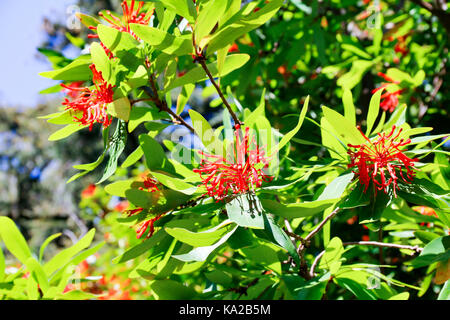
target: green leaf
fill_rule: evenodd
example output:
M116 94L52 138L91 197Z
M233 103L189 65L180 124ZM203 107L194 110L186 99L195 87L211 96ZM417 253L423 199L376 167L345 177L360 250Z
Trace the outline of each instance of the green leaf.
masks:
M39 262L42 262L43 255L46 247L47 247L49 243L60 236L61 236L61 233L57 233L50 236L44 241L40 248L39 255Z
M317 199L318 201L323 200L339 199L342 195L352 180L354 176L354 173L350 172L339 176L332 181L332 182L328 184L320 195Z
M147 239L140 243L130 248L122 254L111 261L114 263L122 263L136 258L144 254L148 254L151 249L156 246L166 237L167 237L167 233L161 230L155 233L151 238Z
M92 58L92 61L95 66L97 71L101 72L102 76L105 81L110 82L111 78L112 70L112 66L110 62L110 60L104 49L99 43L95 42L91 44L90 50Z
M300 260L296 248L287 234L275 222L272 216L264 214L264 231L271 241L275 244L279 246L288 252L297 264L300 265Z
M230 232L235 226L231 220L227 220L214 227L205 231L197 232L193 232L189 230L183 228L175 227L165 227L164 229L168 234L172 236L179 241L186 243L194 247L200 247L213 245L215 243L226 234Z
M115 173L118 165L119 158L123 151L124 151L127 139L126 122L122 120L118 120L116 130L111 140L111 144L109 148L109 157L108 161L104 170L103 176L97 184L99 184L105 181Z
M146 134L141 134L139 137L139 142L144 153L146 162L147 168L152 171L161 171L161 170L165 172L174 173L174 169L172 164L169 161L163 149L159 143L154 139Z
M326 247L324 255L321 259L318 267L321 269L329 270L332 275L336 274L341 266L341 262L340 260L344 251L342 241L337 237L333 237L330 241L327 247Z
M31 256L31 252L24 237L23 237L13 220L7 217L0 216L0 237L4 243L6 247L18 260L24 264Z
M82 238L78 242L72 246L57 253L53 258L44 265L44 272L48 275L50 275L59 269L63 267L68 263L69 263L72 258L81 251L90 246L95 234L95 229L93 228Z
M193 1L187 0L162 0L164 1L159 1L167 8L184 18L191 24L193 25L197 17L197 14L195 6Z
M153 292L158 296L158 300L187 300L194 299L197 294L195 290L190 287L186 287L180 283L173 280L154 280L150 285Z
M336 202L336 199L317 200L315 201L297 203L287 204L282 204L276 201L267 199L261 199L261 202L265 210L276 215L289 219L312 216L316 214L322 212Z
M354 126L356 126L356 110L353 102L353 98L351 90L347 89L344 89L342 99L344 107L344 114L345 118L349 120L350 123Z
M304 104L301 111L298 122L295 128L288 133L284 135L277 147L278 150L282 150L280 149L289 142L292 137L294 137L300 129L302 125L305 118L308 107L309 101L309 95L305 100Z
M208 55L211 55L218 50L228 45L233 43L234 40L263 24L275 15L285 0L273 0L268 3L255 12L252 9L250 14L246 14L247 5L245 6L231 18L217 31L213 35L208 42Z
M445 261L450 259L450 236L443 236L433 240L426 245L420 255L409 263L415 268L426 266L439 261Z
M206 3L202 6L197 18L195 22L194 28L195 40L197 44L201 45L201 40L210 33L224 13L227 6L228 2L227 0L218 0L214 1L210 1Z
M370 101L368 113L367 118L367 123L366 136L370 137L371 131L376 120L377 119L380 108L380 98L383 91L383 89L376 91L372 96Z
M188 111L191 118L193 127L195 132L202 142L205 148L217 154L221 154L223 151L223 146L219 139L215 136L214 131L208 122L201 114L196 111L192 109Z
M89 67L92 62L89 56L81 56L63 68L51 71L42 72L38 74L43 77L48 78L55 80L74 81L88 81L92 79L92 73Z
M130 116L131 106L129 99L127 97L123 97L113 101L112 103L108 104L107 109L108 113L114 117L122 120L127 122L128 121Z
M46 293L49 288L49 283L47 277L47 276L41 266L35 258L31 257L30 257L26 260L25 264L30 272L32 277L35 279L43 293L44 294Z
M437 299L438 300L450 300L450 280L447 280L441 290Z
M181 92L178 97L177 101L176 110L176 114L180 114L183 112L184 108L188 101L191 95L195 88L195 85L193 84L187 84L183 86Z
M260 229L264 229L264 210L262 206L260 201L256 195L249 193L241 194L232 199L231 201L226 204L227 213L230 220L234 222L240 226L253 228Z
M356 60L352 62L352 66L350 70L346 73L341 76L337 81L337 85L343 87L343 89L347 89L351 90L353 88L359 83L360 83L364 74L372 67L376 60L371 61L363 60Z
M97 295L87 292L79 290L72 290L65 293L57 294L54 299L61 300L91 300L98 299L99 295Z
M337 134L339 138L343 140L343 142L347 144L349 143L355 145L363 144L365 141L364 137L360 133L355 126L352 125L350 121L343 116L337 112L324 106L323 109L324 116L328 122L332 126L334 130Z
M133 36L126 32L122 32L114 28L99 24L97 30L99 37L101 41L106 47L112 51L114 55L121 57L126 56L127 51L135 49L139 43Z
M179 56L192 54L193 52L192 38L190 35L180 36L175 36L168 33L159 29L139 24L130 23L130 26L133 31L140 38L153 47L167 54Z
M187 262L196 261L205 261L209 256L212 252L218 248L227 241L230 236L237 230L238 226L235 226L231 231L226 234L218 241L214 244L210 246L197 247L189 252L185 254L177 255L173 255L173 257L179 260Z
M365 189L358 185L354 187L354 188L350 193L342 202L339 206L340 208L345 209L350 209L362 206L366 206L370 204L371 198L369 194L369 193L362 191Z
M81 22L84 25L89 28L90 27L98 27L96 26L100 24L100 21L97 19L91 16L79 12L75 13L75 14Z
M177 87L186 85L187 84L194 83L208 79L208 77L202 67L197 65L190 70L184 75L174 80L165 90L167 92ZM251 57L247 54L233 54L227 56L222 70L220 74L224 76L237 69L243 66ZM213 62L208 64L207 66L211 74L214 78L218 76L217 62Z
M50 141L55 141L60 140L66 138L76 132L89 126L87 125L81 125L77 123L72 123L74 124L69 124L53 133L52 133L48 139Z
M6 265L4 256L3 251L3 250L0 246L0 283L3 282L5 275L5 269ZM1 239L1 234L0 237Z
M152 175L161 183L167 187L171 189L182 193L187 195L191 195L197 191L197 187L186 182L180 179L163 174L162 173L152 172Z
M167 113L163 112L159 112L158 110L151 108L147 107L133 106L130 113L128 125L128 130L131 134L141 123L146 122L163 119L168 117Z

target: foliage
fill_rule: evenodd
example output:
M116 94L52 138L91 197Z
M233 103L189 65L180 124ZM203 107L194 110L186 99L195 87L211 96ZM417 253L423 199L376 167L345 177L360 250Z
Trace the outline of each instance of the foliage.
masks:
M372 16L370 2L296 1L185 0L131 2L123 4L124 18L102 13L103 21L80 13L79 17L98 41L90 43L90 52L70 61L64 60L56 69L40 75L62 82L68 96L60 111L46 116L47 122L63 126L48 138L55 142L79 131L102 127L104 149L96 161L74 167L79 170L69 182L104 167L96 186L86 189L81 210L102 216L113 231L135 228L137 240L122 231L128 245L112 262L126 266L128 278L145 280L153 299L369 299L448 298L449 218L448 132L439 124L436 131L422 124L438 124L437 119L448 116L444 104L449 98L439 91L446 78L448 31L426 9L407 1L395 12L383 1ZM218 122L188 106L195 90L212 99L209 105L215 109ZM32 277L43 291L50 273L31 262ZM121 201L118 210L105 209L111 198ZM137 145L128 154L126 146L134 136ZM26 252L14 253L20 261L31 254ZM421 21L429 18L431 26ZM429 288L434 277L433 293Z

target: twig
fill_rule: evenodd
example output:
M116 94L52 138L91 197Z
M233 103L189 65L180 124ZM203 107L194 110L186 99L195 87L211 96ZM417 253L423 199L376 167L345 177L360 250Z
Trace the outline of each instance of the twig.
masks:
M319 225L306 236L304 240L308 243L312 237L320 231L329 220L330 220L339 212L340 208L339 207L335 209L319 224Z
M173 117L172 122L174 122L174 124L180 124L184 126L190 131L193 133L195 133L194 129L180 116L171 110L167 105L166 101L161 100L158 95L158 90L152 74L149 78L149 80L151 87L151 91L149 87L144 87L143 89L150 97L149 99L144 99L148 100L153 101L160 111L164 111L168 113ZM142 101L143 99L139 99Z
M227 109L230 114L232 117L235 123L240 125L241 123L240 121L234 112L226 99L223 94L219 86L214 79L207 66L204 58L202 57L198 58L197 60L202 67L206 73L211 82L215 88Z

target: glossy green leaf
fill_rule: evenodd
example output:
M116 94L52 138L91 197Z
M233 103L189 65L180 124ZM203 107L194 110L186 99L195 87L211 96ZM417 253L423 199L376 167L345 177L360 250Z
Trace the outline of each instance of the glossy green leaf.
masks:
M66 125L66 126L58 130L50 135L48 139L50 141L55 141L67 138L68 137L74 133L87 127L88 127L88 125L84 125L84 126L77 123L73 123L73 124Z
M111 139L111 144L109 148L109 157L108 161L104 170L103 176L97 184L99 184L105 181L113 175L116 171L118 165L118 161L120 156L124 150L126 145L127 137L126 122L122 120L118 120L116 130Z
M356 110L353 102L353 98L351 90L347 89L344 89L342 99L344 107L344 114L345 118L349 120L350 123L354 126L356 126Z
M357 129L356 127L352 125L350 121L343 116L337 112L331 109L326 107L322 107L324 116L330 125L331 125L338 136L345 143L349 143L355 145L364 144L365 140L361 133Z
M18 260L24 264L31 256L31 252L24 237L20 232L13 220L7 217L0 216L0 238L4 243L6 247Z
M286 204L282 204L276 201L267 199L261 199L261 202L265 210L276 215L289 219L304 217L312 216L321 212L322 212L336 202L336 199L319 200L306 202Z
M247 227L259 229L264 229L264 210L259 199L258 199L256 195L250 193L238 195L226 204L227 213L230 220L234 222L238 225L243 227Z
M373 126L378 116L380 109L380 99L381 95L384 90L380 89L382 90L377 90L372 96L370 101L368 113L367 118L367 123L366 136L370 136Z
M280 149L289 142L292 137L294 137L300 129L302 125L305 118L308 107L309 101L309 95L305 100L301 111L300 114L298 122L295 128L288 133L284 135L277 147L278 150L282 150Z
M43 77L48 78L55 80L74 81L88 81L92 79L92 73L89 67L92 62L89 56L81 56L63 68L51 71L42 72L38 74Z

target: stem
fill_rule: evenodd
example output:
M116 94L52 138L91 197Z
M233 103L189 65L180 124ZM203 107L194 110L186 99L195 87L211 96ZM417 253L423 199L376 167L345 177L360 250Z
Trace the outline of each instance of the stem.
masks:
M309 242L312 237L320 231L329 220L330 220L339 212L340 208L339 207L335 209L319 224L319 225L306 236L304 240L307 242Z
M235 123L240 125L241 123L240 121L234 112L226 99L223 94L219 86L214 79L207 66L203 57L198 57L198 59L197 60L202 67L206 73L208 77L218 93L223 102L233 119Z
M141 99L133 101L134 102L147 100L153 101L160 111L164 111L168 113L172 116L174 124L181 124L185 126L190 132L195 133L194 129L180 116L178 115L170 109L167 105L166 101L161 100L158 95L158 90L152 74L149 78L149 80L151 87L151 93L148 87L144 87L144 91L150 96L150 99Z

